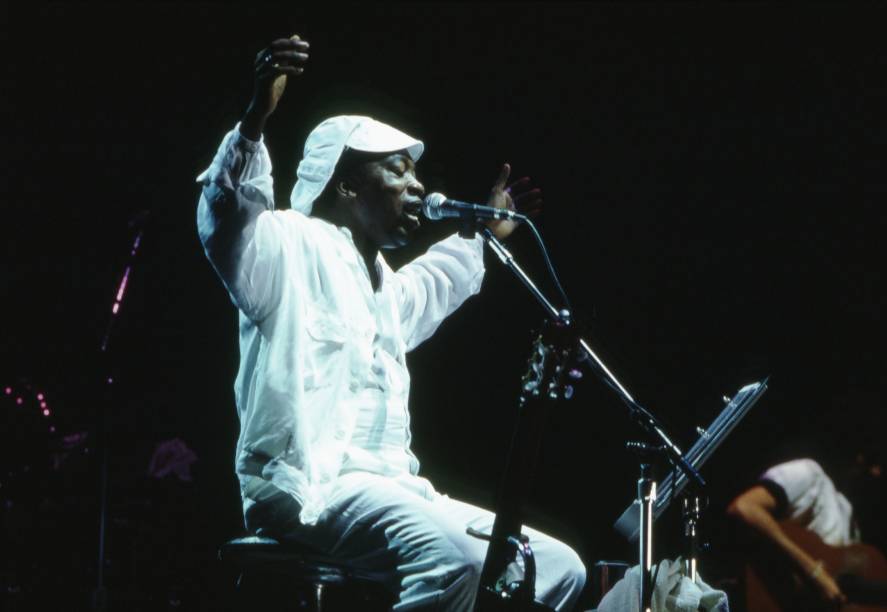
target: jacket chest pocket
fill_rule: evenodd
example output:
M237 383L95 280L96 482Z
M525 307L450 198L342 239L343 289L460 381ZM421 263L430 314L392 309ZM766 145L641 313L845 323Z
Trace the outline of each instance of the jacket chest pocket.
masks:
M325 311L319 308L310 308L306 314L306 335L308 342L305 353L305 373L304 386L308 389L339 385L354 387L354 383L364 371L368 371L372 363L372 352L370 346L365 346L365 331L357 328L347 317Z

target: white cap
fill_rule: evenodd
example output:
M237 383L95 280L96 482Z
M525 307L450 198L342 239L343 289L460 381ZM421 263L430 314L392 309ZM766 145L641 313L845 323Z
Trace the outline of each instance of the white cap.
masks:
M323 191L334 172L337 163L346 147L366 152L377 153L391 152L405 150L413 161L418 161L424 150L424 143L388 125L366 116L343 115L330 118L319 124L309 135L306 141L302 160L297 168L297 180L290 197L291 208L307 215L311 212L315 200Z

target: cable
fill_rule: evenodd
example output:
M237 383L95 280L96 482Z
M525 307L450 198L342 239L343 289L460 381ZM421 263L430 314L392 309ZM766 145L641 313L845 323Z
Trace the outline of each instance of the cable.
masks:
M544 260L557 290L560 295L566 309L572 313L572 308L569 300L562 286L552 263L541 235L533 222L528 217L525 222L531 229L543 255Z

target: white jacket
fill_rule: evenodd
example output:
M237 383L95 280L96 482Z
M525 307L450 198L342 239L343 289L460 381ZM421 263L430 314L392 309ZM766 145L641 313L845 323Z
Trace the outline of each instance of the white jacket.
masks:
M484 272L481 239L465 240L454 234L394 273L379 254L376 264L382 280L379 291L373 293L364 262L355 247L348 230L292 210L274 211L270 158L263 143L248 141L235 128L225 137L212 164L196 179L204 185L198 210L198 231L204 247L213 236L220 213L235 197L261 203L268 209L257 217L253 239L244 247L236 270L219 274L240 314L240 365L235 384L235 397L241 426L235 461L245 505L250 503L251 492L268 483L292 495L301 506L300 522L313 525L325 506L341 467L358 415L353 396L369 385L380 384L372 370L374 343L382 342L391 353L384 386L406 411L409 383L404 355L430 336L446 316L479 290ZM418 461L412 461L411 471L418 471Z

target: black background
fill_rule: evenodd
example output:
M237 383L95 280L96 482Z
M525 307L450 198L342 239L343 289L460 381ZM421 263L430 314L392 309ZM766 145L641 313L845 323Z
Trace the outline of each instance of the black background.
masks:
M464 199L482 201L504 160L543 189L546 209L538 223L577 312L588 321L592 343L636 397L659 415L685 447L741 385L771 374L771 390L702 472L711 482L709 524L716 540L725 504L770 463L802 454L833 461L848 454L857 440L879 440L883 424L883 212L887 187L887 51L883 38L884 9L877 4L391 4L283 5L174 3L89 5L54 3L5 10L3 238L4 324L0 384L46 391L60 433L93 428L101 401L95 383L106 375L97 351L133 233L127 222L142 209L151 212L114 341L114 512L122 526L157 521L148 567L180 554L164 541L196 540L181 574L213 584L214 546L240 533L240 502L231 462L238 429L231 390L237 363L235 311L201 251L194 223L198 175L250 100L252 58L272 39L297 32L312 43L309 69L289 89L266 131L280 203L287 202L305 135L321 120L336 113L369 114L425 140L419 175L428 187ZM542 311L490 254L484 288L411 355L413 446L428 477L449 494L488 506L504 461L519 379ZM590 375L552 419L531 493L530 521L573 543L589 566L601 558L635 558L610 527L633 496L636 467L622 444L637 434L613 394ZM194 482L174 491L144 477L152 450L160 440L181 437L198 455ZM70 554L81 583L92 581L94 519L85 500L65 519L80 535ZM550 291L538 250L525 230L510 239L511 252ZM67 468L64 506L79 497L94 499L95 487L85 463ZM416 245L386 255L394 266L405 263L452 227L425 227ZM663 521L661 555L676 556L674 518ZM8 437L30 445L7 397ZM730 550L716 547L708 573L718 573Z

